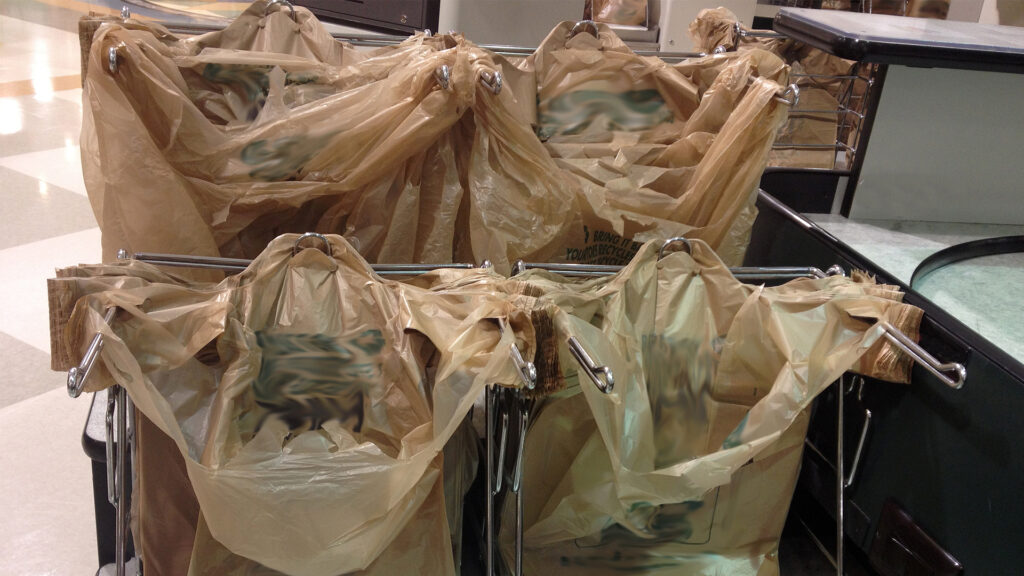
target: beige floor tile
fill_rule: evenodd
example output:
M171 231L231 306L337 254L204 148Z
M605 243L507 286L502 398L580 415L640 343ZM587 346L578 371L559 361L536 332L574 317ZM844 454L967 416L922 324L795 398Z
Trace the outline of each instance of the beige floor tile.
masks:
M20 154L0 158L0 165L83 196L87 195L83 177L79 145L69 144L60 148Z
M0 574L24 576L60 575L83 576L94 574L97 568L96 545L90 463L81 446L82 433L90 402L89 396L71 400L64 389L57 389L0 410L0 502Z
M0 250L0 276L5 279L0 285L0 326L4 332L44 352L49 353L49 333L46 279L53 276L55 268L84 263L95 263L101 260L100 234L98 227L87 230Z
M7 82L34 79L44 79L60 76L80 74L80 53L79 40L76 34L6 16L0 16L0 38L3 38L3 57L0 61L0 82Z

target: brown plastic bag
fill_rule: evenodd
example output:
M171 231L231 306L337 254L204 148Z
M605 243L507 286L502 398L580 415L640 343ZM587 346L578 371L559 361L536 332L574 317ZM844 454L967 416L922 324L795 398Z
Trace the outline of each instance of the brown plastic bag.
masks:
M800 88L800 102L791 112L789 121L783 127L778 138L780 147L772 151L769 166L780 166L831 169L835 167L837 141L845 141L847 135L837 133L840 126L839 102L860 97L867 84L862 82L851 82L848 78L857 66L856 62L845 60L791 39L763 38L736 35L737 17L726 8L703 9L689 27L690 35L699 49L710 53L718 49L744 51L752 49L766 49L777 55L793 67L794 81ZM825 113L801 113L800 109L820 111ZM826 150L819 148L820 144L834 147Z
M298 26L280 11L264 16L260 1L223 32L184 41L137 23L103 25L93 42L86 84L87 110L83 126L83 167L108 259L117 249L253 257L279 232L309 230L347 235L372 262L492 261L501 271L514 259L625 262L643 240L692 232L735 260L752 214L753 193L774 127L786 112L776 99L779 65L765 75L763 56L719 59L713 88L702 91L659 60L639 58L602 26L600 46L580 35L566 43L564 23L520 69L456 36L415 37L397 46L362 54L344 47L335 50L307 12L298 9ZM600 144L588 134L585 148L557 137L544 148L528 130L535 83L542 106L568 89L614 80L616 90L643 91L650 82L669 104L657 113L672 122L649 131L619 130ZM477 82L479 76L503 69L509 87L496 96ZM443 64L452 72L448 91L439 87L435 75ZM114 75L106 69L108 48L117 48L119 66ZM283 52L251 52L254 47Z
M554 306L558 342L575 336L597 364L611 368L615 384L611 394L603 394L585 377L563 347L561 368L567 389L544 399L527 436L524 462L526 573L601 574L629 572L648 574L708 573L777 574L776 548L798 471L809 403L827 386L866 355L887 357L884 370L868 372L876 376L906 377L905 367L893 370L890 360L905 366L910 360L883 346L881 321L887 321L915 335L922 311L899 302L901 294L890 287L840 277L795 281L779 287L748 286L737 281L704 243L693 242L691 254L676 253L659 260L657 244L647 244L629 266L614 277L573 286L547 274L532 272L517 278L531 285L540 306ZM509 502L502 519L503 553L510 557L513 510Z
M245 257L254 257L281 231L317 231L347 235L370 261L409 262L491 261L501 270L513 259L547 260L574 217L566 217L566 206L573 206L572 182L558 170L522 119L523 110L510 89L495 95L477 80L509 65L457 36L426 38L419 35L397 46L365 54L343 49L327 50L323 32L306 10L298 9L299 27L282 11L262 17L263 2L258 2L230 26L246 33L216 33L187 41L113 23L102 26L93 42L86 82L86 113L83 125L83 163L89 195L103 232L104 254L109 260L117 249ZM116 47L119 64L114 75L107 70L107 49ZM444 64L451 70L447 90L440 87L436 74ZM238 51L269 48L282 52Z
M102 362L89 381L90 391L115 383L125 386L140 410L174 440L184 457L202 512L190 574L219 574L231 567L264 570L254 563L290 574L336 574L365 570L371 574L454 572L439 455L486 383L513 385L519 381L507 352L516 335L531 334L529 315L516 314L507 301L482 284L451 291L426 289L378 279L359 255L339 237L331 237L332 258L313 248L292 255L295 236L281 236L244 272L213 286L149 281L164 276L148 265L137 263L67 272L57 284L75 284L77 275L91 288L104 281L99 269L117 269L107 276L120 287L80 298L65 332L70 350L83 351L95 330L105 334ZM121 310L112 327L104 324L101 312L111 305ZM498 319L507 319L513 330L498 331ZM532 338L525 339L524 353L533 355Z
M729 263L739 264L746 246L745 239L754 218L754 194L776 131L787 115L787 106L777 98L788 72L781 60L765 52L702 59L674 67L656 58L636 56L609 28L600 24L597 37L583 32L569 38L571 23L562 23L522 65L536 74L538 93L538 133L560 167L574 175L580 186L581 227L571 228L557 260L622 265L645 240L683 235L708 241ZM709 85L702 86L687 74L698 68Z

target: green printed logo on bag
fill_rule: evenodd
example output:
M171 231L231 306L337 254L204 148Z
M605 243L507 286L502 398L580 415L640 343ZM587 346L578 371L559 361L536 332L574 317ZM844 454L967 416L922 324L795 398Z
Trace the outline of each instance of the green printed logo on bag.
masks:
M273 416L286 422L293 433L317 429L326 421L339 420L345 428L357 433L361 430L363 419L363 401L365 390L380 380L382 363L379 355L385 342L380 330L368 330L349 338L337 338L319 334L293 334L268 331L257 332L256 336L262 355L259 374L252 387L256 403L267 411L260 423Z
M642 131L663 123L671 123L675 117L657 90L647 89L616 93L593 90L581 90L564 94L538 103L538 135L543 141L555 136L568 136L601 131Z
M269 91L270 82L269 75L275 66L263 65L251 65L208 63L202 67L202 78L214 83L238 86L244 93L248 107L246 117L250 121L255 120L266 101ZM317 75L306 72L301 73L285 73L285 85L312 83L316 81Z
M296 177L308 161L330 141L334 134L326 134L319 136L302 135L281 138L274 140L256 140L242 149L240 156L243 162L257 167L248 173L253 180L270 181L281 181Z

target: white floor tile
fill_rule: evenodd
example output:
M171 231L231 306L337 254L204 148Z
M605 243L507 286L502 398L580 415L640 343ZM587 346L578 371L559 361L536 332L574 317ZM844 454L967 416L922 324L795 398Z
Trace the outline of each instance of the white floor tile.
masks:
M57 389L0 410L0 503L0 574L26 576L58 575L83 576L94 574L97 568L95 520L93 508L90 460L83 451L81 437L91 398L86 396L71 400L64 389Z
M0 325L6 333L46 353L50 352L46 279L53 276L55 268L69 266L81 263L96 263L101 261L100 233L98 227L88 230L0 250L0 277L5 279L0 285Z
M73 192L86 196L87 194L82 173L80 150L78 145L69 145L54 149L15 155L0 158L0 165Z
M80 87L76 89L57 91L53 93L55 98L75 103L81 106L82 102L82 95L83 91Z
M80 49L78 36L73 33L5 16L0 16L0 37L3 41L3 57L0 61L0 83L33 79L46 79L58 76L80 74Z

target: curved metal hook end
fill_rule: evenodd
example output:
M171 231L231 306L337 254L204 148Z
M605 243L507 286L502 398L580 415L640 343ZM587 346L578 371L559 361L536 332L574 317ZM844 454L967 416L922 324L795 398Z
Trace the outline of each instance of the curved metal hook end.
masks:
M450 84L451 72L450 67L446 64L444 64L435 69L434 74L435 79L441 88L446 91L450 90Z
M567 38L573 38L581 32L586 31L596 38L599 37L599 29L596 23L592 20L583 20L576 22L567 35Z
M798 87L794 82L785 89L781 95L777 97L780 102L794 108L799 104L800 91Z
M826 276L841 276L845 277L847 275L844 268L837 264L833 264L832 266L828 268L825 272Z
M286 6L290 12L290 16L293 21L297 23L297 17L295 9L293 4L287 0L271 0L267 4L264 13L265 16L269 14L272 6L279 5Z
M673 237L666 240L659 249L658 256L659 260L665 257L668 249L679 244L684 249L686 253L691 254L692 252L692 246L689 240L684 237Z
M322 243L321 251L322 251L329 256L333 257L333 254L331 245L327 238L322 234L311 232L307 232L298 237L293 245L292 256L296 255L303 249L301 245L305 240L312 238L318 240Z
M68 371L67 384L67 389L68 393L71 398L78 398L81 394L84 387L84 378L82 373L78 367L73 367Z
M117 47L113 46L108 49L108 68L111 74L116 74L118 71L118 62Z
M500 72L496 71L493 72L483 71L480 76L480 81L486 88L490 89L493 94L497 95L501 93L503 86L503 78Z

